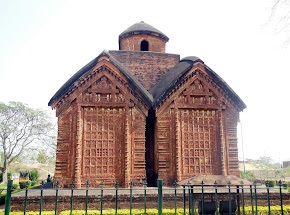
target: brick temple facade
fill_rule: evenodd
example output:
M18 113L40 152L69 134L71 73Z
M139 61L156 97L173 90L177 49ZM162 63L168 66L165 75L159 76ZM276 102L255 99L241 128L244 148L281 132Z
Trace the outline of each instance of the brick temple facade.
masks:
M196 175L239 175L237 139L237 123L239 119L239 114L246 106L234 91L228 86L224 80L197 57L188 57L181 59L179 55L166 53L166 44L169 39L165 34L144 22L140 22L133 25L119 35L119 50L109 51L104 51L70 78L55 94L48 103L55 110L58 118L58 136L57 145L55 179L61 182L62 186L70 186L71 181L75 182L76 187L83 187L87 180L91 186L98 186L102 182L108 185L118 182L122 187L127 187L131 181L136 185L146 180L150 185L154 185L157 179L162 179L166 185L171 185L175 180L180 181Z

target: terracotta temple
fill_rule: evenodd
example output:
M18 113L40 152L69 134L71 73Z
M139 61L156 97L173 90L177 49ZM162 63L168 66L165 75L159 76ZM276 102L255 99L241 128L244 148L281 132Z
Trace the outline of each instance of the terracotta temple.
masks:
M48 103L55 110L58 118L58 131L55 178L66 188L74 181L77 188L85 186L87 180L91 186L98 187L102 181L109 186L118 181L120 186L127 187L131 181L136 185L141 185L145 179L149 185L155 185L157 179L162 179L165 185L172 185L174 181L181 181L196 175L228 175L239 176L237 137L237 123L239 119L239 114L246 106L236 93L232 90L226 82L200 59L192 56L180 59L180 55L166 53L166 44L169 39L165 34L148 24L141 22L133 25L119 35L119 50L109 51L104 51L72 76L55 94Z

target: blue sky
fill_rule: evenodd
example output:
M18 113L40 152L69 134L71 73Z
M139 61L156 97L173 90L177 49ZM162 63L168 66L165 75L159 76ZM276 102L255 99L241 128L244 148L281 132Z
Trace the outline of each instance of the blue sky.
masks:
M47 103L57 90L75 73L104 50L118 50L118 35L124 30L133 24L142 20L165 33L170 39L167 45L167 53L181 54L181 58L188 56L197 56L225 80L248 106L241 115L243 130L244 153L246 158L258 158L262 156L269 156L278 161L290 158L289 134L289 126L290 116L288 112L290 104L289 100L288 77L290 70L290 45L284 44L288 35L285 33L275 34L275 19L268 23L274 0L238 1L223 0L219 1L151 1L102 1L25 0L0 0L0 90L1 94L0 101L21 101L33 107L40 107L50 110ZM241 157L241 133L239 133L239 149Z

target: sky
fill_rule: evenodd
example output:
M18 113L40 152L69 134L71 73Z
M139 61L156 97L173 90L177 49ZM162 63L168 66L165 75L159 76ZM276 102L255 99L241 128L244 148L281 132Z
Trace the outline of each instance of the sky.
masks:
M239 158L257 159L263 156L269 156L277 162L290 159L289 128L290 117L288 80L290 69L290 44L286 42L290 36L290 32L285 31L279 32L279 15L283 13L283 8L272 15L272 9L275 0L245 0L241 1L223 0L218 1L210 0L200 1L192 0L174 1L152 0L140 1L136 0L94 1L84 0L80 1L68 0L0 0L0 102L17 101L25 103L31 107L47 109L55 116L54 110L48 107L49 100L60 87L75 73L98 55L104 50L118 50L118 35L136 22L144 21L166 34L169 38L166 48L166 53L180 54L181 58L189 56L196 56L223 78L245 103L247 107L240 115L240 122L238 126L238 134Z

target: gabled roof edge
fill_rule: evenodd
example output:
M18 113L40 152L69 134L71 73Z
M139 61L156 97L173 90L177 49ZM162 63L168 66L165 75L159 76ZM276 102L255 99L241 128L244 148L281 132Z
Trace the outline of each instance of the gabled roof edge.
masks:
M205 64L204 65L206 70L215 78L217 79L215 80L218 84L218 85L222 87L222 89L229 93L229 95L233 100L237 102L236 104L238 105L241 111L247 107L245 103L242 100L228 84L216 73L209 67Z
M154 97L154 101L153 106L156 107L164 98L171 90L173 86L177 84L188 71L193 68L194 64L197 62L199 62L203 64L205 69L207 72L224 91L228 93L230 98L233 99L238 107L241 111L246 108L245 104L242 100L226 82L216 73L205 64L200 58L193 56L189 56L180 60L180 62L165 75L157 84L152 87L149 91L153 96Z
M172 69L168 71L158 83L152 87L149 91L153 96L154 97L154 101L153 106L156 107L163 99L171 90L182 78L192 67L196 62L200 62L204 63L197 57L191 56L192 57L188 57L181 59L179 63L175 65Z
M153 101L153 99L152 95L148 93L148 92L141 84L130 72L125 66L118 61L111 55L105 50L81 69L77 72L66 82L62 86L54 95L50 100L48 104L48 106L50 106L57 100L64 95L71 89L72 89L74 82L75 82L83 75L96 65L101 57L103 56L107 56L108 57L110 62L115 66L128 78L129 82L135 86L137 90L137 91L141 93L141 95L144 95L147 105L151 105Z

